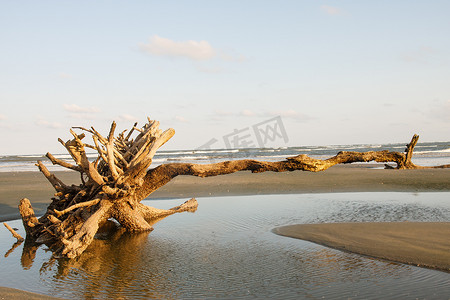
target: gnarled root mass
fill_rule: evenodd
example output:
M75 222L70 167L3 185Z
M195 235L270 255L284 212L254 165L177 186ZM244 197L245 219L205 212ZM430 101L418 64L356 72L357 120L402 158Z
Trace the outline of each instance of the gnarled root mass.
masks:
M178 175L190 175L202 177L221 175L244 170L249 170L256 173L268 171L279 172L299 170L316 172L325 170L336 164L373 161L380 162L393 162L397 164L397 169L411 169L424 168L413 164L411 160L413 149L417 142L418 136L414 136L404 153L386 151L356 152L340 152L335 156L325 160L311 158L306 155L300 155L277 162L265 162L253 160L228 161L214 164L193 164L183 163L165 164L149 169L156 151L174 135L174 129L169 129L163 132L159 128L159 122L149 120L142 128L137 128L137 122L128 133L124 131L115 136L116 122L112 123L108 136L104 137L92 127L88 129L80 127L73 128L83 131L80 135L70 129L73 139L66 142L59 140L71 156L74 164L56 158L48 152L47 156L52 163L80 173L81 185L66 185L46 168L42 162L38 161L37 166L54 188L56 193L45 214L37 219L29 201L25 198L21 200L19 208L28 239L35 243L44 243L54 250L55 255L71 258L78 256L90 245L99 229L112 222L120 225L122 229L131 232L151 231L153 224L172 214L185 211L196 211L198 202L193 198L181 205L168 210L156 209L139 203L153 192L167 183ZM94 150L99 154L94 161L89 161L85 151L86 147ZM82 142L86 134L92 135L92 145ZM449 168L449 164L437 168Z
M45 243L51 247L56 255L72 258L81 254L92 241L99 228L110 222L114 222L129 231L151 231L154 223L172 214L185 211L195 211L197 207L197 201L192 199L177 207L167 210L158 209L146 206L140 203L147 195L136 197L136 191L143 185L145 176L156 150L171 138L175 132L172 128L163 132L158 128L160 123L149 119L142 129L136 128L136 123L126 136L124 131L114 137L116 122L112 124L108 136L104 137L93 128L76 128L84 132L79 135L70 129L73 139L66 142L59 140L74 160L75 165L59 159L47 152L47 156L52 163L80 173L82 183L78 185L66 185L47 169L41 161L37 161L37 166L52 185L56 192L54 197L45 214L38 219L35 215L29 200L25 198L20 201L19 209L28 238L36 243ZM98 154L96 161L89 161L86 154L85 148L94 149ZM93 145L84 143L85 133L92 135ZM138 134L135 138L131 138L134 132Z

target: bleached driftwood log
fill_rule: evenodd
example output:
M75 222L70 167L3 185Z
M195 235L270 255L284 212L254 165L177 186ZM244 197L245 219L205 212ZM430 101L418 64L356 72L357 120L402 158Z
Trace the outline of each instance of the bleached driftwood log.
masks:
M322 171L336 164L373 161L380 162L393 162L397 164L397 169L410 169L425 168L412 164L411 159L413 149L419 138L416 134L408 145L405 153L385 151L355 152L340 152L335 156L325 160L315 159L302 154L279 162L265 162L253 160L245 160L229 161L211 164L197 164L181 163L165 164L149 169L156 151L174 135L174 129L169 129L163 132L159 128L159 122L148 119L148 123L141 128L137 128L137 122L125 136L126 131L114 136L117 123L113 122L108 135L104 137L93 128L73 127L83 132L79 135L70 129L73 139L66 142L59 140L71 156L74 164L56 158L48 152L47 156L52 163L80 173L82 183L78 185L68 185L64 183L48 170L42 162L38 161L37 165L39 169L56 190L55 196L44 215L37 220L28 198L21 199L19 208L28 239L36 243L44 243L50 246L56 255L72 258L78 256L89 246L100 227L112 220L120 225L123 230L134 232L151 231L153 224L172 214L185 211L196 211L197 201L192 199L179 206L166 210L146 206L139 202L180 174L204 177L233 173L238 171L249 170L254 173L268 171L279 172L299 170L315 172ZM94 149L98 154L97 159L91 163L88 159L84 148ZM83 143L86 133L92 136L93 145ZM437 167L447 169L450 165ZM138 134L133 138L134 133Z

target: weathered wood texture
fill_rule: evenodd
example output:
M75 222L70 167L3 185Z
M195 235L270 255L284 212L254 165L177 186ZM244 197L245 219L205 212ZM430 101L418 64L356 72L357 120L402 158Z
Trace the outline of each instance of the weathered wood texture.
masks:
M50 152L46 155L53 164L75 171L79 172L82 180L81 185L69 185L64 183L48 170L42 162L38 161L36 165L54 188L56 193L44 216L37 219L28 199L23 199L19 205L19 209L28 238L36 243L46 243L53 249L55 254L71 258L80 255L92 241L99 228L113 219L128 231L151 231L154 223L172 214L185 211L194 211L197 206L196 200L192 199L180 206L167 210L158 209L146 206L140 203L143 198L136 197L135 191L144 184L144 178L154 155L159 148L173 136L175 130L169 129L163 132L159 128L159 122L150 120L139 130L136 123L125 137L125 131L115 136L116 122L112 124L108 135L105 137L93 128L88 129L79 127L74 128L82 131L81 135L70 129L73 139L65 142L59 138L60 143L64 146L73 159L74 164L55 158ZM98 154L97 159L89 162L85 148L94 149ZM87 133L92 136L93 146L82 141ZM137 135L131 138L134 131Z
M44 243L54 250L55 255L71 258L79 256L89 245L100 228L108 223L119 224L123 230L134 232L151 231L153 224L172 214L185 211L196 211L198 202L193 198L181 205L168 210L164 210L146 206L140 203L147 196L179 175L189 175L203 177L234 173L238 171L249 170L255 173L268 171L279 172L299 170L315 172L323 171L336 164L373 161L386 163L391 162L396 163L396 169L410 169L425 168L414 165L411 161L412 153L418 139L416 134L408 145L404 153L386 151L356 152L340 152L335 156L325 160L311 158L303 154L277 162L267 162L252 160L227 161L213 164L195 164L181 163L165 164L149 169L156 151L176 133L171 128L163 132L159 128L159 122L148 119L147 123L141 128L137 128L137 122L126 135L124 131L115 136L116 125L114 121L107 136L103 136L93 128L73 127L83 132L79 135L71 129L72 139L65 142L59 139L73 159L74 165L56 158L48 152L46 156L54 164L80 173L82 183L78 185L68 185L64 183L48 170L42 162L38 161L36 165L54 188L56 193L45 214L37 220L28 198L21 199L19 208L28 239L35 243ZM94 149L99 154L94 161L89 161L85 149ZM86 134L92 135L93 145L82 142ZM450 165L436 167L447 169Z

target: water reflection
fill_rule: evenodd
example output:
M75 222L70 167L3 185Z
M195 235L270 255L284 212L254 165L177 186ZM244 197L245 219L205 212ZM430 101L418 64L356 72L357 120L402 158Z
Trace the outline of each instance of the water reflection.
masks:
M10 249L6 252L4 256L5 258L9 256L9 254L10 254L18 247L24 242L22 241L18 241L14 243Z
M35 259L37 251L40 246L39 244L36 244L27 240L26 240L24 244L24 245L21 258L21 264L24 269L27 270L31 268Z
M132 296L126 292L129 284L143 279L138 278L143 253L148 242L148 233L144 233L130 234L122 231L118 231L110 236L106 236L105 239L96 240L79 258L71 260L64 259L59 261L53 278L73 288L77 288L76 298L87 299L108 299L117 298L117 295ZM146 268L152 269L156 266L147 263ZM149 296L141 289L141 296L145 297ZM149 290L154 290L150 284L144 287Z
M101 234L81 256L72 260L52 258L51 252L26 243L19 245L0 262L0 273L11 275L0 279L0 285L25 289L71 299L103 299L120 298L124 299L173 298L323 298L402 298L409 297L446 298L450 292L450 274L442 272L382 261L322 247L308 242L283 237L270 233L273 227L296 223L322 222L330 219L341 222L356 220L384 221L399 218L413 219L417 221L450 221L450 204L447 200L448 193L433 193L416 195L399 193L355 193L351 194L293 195L209 198L199 198L199 209L195 214L177 215L156 225L153 233L129 234L122 231L107 231ZM164 200L153 205L172 207L172 201ZM4 232L0 232L0 241L11 240ZM2 243L1 250L7 252L8 248Z

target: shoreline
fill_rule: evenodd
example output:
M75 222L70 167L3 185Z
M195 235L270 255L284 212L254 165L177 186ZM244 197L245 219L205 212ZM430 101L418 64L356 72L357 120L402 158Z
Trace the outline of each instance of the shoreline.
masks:
M277 173L271 172L257 173L253 174L249 171L238 172L231 174L212 177L201 178L193 176L179 176L150 195L147 199L165 199L201 197L230 196L273 194L339 193L344 192L437 192L450 191L450 169L395 170L379 169L374 169L375 164L357 164L353 165L338 165L324 171L316 173L312 172L298 171ZM44 176L39 172L0 172L0 222L20 218L17 207L21 198L29 198L37 215L43 215L55 192ZM53 172L59 178L66 184L80 184L79 173L67 171Z
M338 223L304 224L290 225L276 228L272 231L279 235L309 241L324 246L347 252L400 263L450 272L450 239L450 222L369 222L365 223Z

